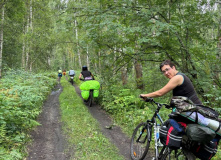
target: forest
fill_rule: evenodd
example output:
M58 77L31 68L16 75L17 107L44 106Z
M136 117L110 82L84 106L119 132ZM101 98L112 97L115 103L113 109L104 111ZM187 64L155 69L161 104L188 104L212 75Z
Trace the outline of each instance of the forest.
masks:
M25 98L23 102L31 102L26 104L19 102L19 106L33 106L24 112L36 113L30 118L35 118L40 111L32 110L35 105L40 106L37 100L46 96L56 82L50 79L57 76L57 71L60 69L81 71L82 66L86 65L100 83L101 87L99 101L105 110L123 120L122 125L131 121L139 122L144 104L139 101L139 93L148 93L159 89L165 85L168 81L159 70L160 63L164 60L169 59L175 63L177 70L186 74L192 81L199 97L205 105L210 106L221 113L221 1L216 0L96 0L0 0L0 93L0 104L1 108L0 119L0 136L5 137L7 129L13 134L18 131L13 126L16 122L11 118L4 117L4 113L8 113L6 99L10 102L10 111L17 102L17 94L21 93ZM36 97L27 97L30 93L24 94L25 87L16 89L16 85L25 83L34 84L31 75L37 79L43 78L35 86L34 90ZM169 103L172 93L157 99L163 102ZM136 119L130 119L131 114L138 115ZM8 141L8 139L0 138L0 143ZM15 95L13 97L5 98L9 94ZM14 118L19 115L16 109ZM22 131L26 129L23 125L19 123L22 127ZM30 115L22 115L29 119ZM37 95L40 91L42 95Z
M184 1L162 0L153 1L133 0L118 0L110 1L102 0L98 1L94 0L28 0L2 0L0 4L1 9L0 54L0 76L4 76L4 73L11 69L23 69L27 71L38 72L43 71L56 71L59 69L70 69L81 70L82 65L87 65L92 72L100 77L103 83L108 86L119 83L123 86L128 86L132 88L143 89L147 88L151 91L162 86L162 83L156 83L163 78L160 73L158 67L161 62L166 59L172 60L176 65L178 70L188 75L193 82L199 95L205 103L213 104L215 106L220 106L220 89L221 85L220 78L221 27L220 2L215 0Z

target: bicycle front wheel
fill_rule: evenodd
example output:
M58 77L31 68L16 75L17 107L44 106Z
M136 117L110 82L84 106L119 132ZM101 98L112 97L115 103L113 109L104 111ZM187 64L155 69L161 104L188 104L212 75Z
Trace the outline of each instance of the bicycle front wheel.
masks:
M151 136L150 132L150 128L148 127L147 123L140 123L135 129L132 136L130 147L130 152L131 158L134 160L143 160L145 157L149 149Z

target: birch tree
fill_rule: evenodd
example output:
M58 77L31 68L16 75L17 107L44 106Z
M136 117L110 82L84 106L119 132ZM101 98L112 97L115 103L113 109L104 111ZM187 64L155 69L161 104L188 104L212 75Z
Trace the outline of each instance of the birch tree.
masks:
M4 13L5 15L4 10L5 10L4 7L4 3L3 6L1 8L1 21L0 36L0 79L2 76L2 60L3 46L3 41L4 27L4 15L5 17Z
M76 48L77 46L77 51L79 62L80 69L81 67L82 69L81 56L79 46L78 32L78 27L77 29L78 25L77 24L76 13L74 13L74 18L75 16L74 23L75 26L74 27L76 39L77 44Z

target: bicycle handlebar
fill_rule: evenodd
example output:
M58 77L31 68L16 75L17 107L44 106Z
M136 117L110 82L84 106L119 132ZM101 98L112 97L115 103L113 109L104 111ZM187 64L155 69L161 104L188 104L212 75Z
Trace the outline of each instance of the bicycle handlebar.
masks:
M145 97L144 97L140 95L140 99L141 98L146 102L153 102L154 101L153 98Z
M170 105L164 104L159 103L154 101L154 99L149 97L144 97L140 95L140 99L141 98L146 102L152 102L156 104L156 105L165 106L165 108L169 109L172 107Z

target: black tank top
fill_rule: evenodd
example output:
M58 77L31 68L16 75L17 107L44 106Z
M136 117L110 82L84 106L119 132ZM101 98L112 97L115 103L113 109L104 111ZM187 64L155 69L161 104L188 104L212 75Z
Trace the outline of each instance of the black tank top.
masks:
M91 72L89 71L82 71L81 74L83 75L84 79L87 77L91 77Z
M198 104L202 104L202 103L197 96L196 92L192 83L190 80L185 74L179 72L175 75L182 75L184 79L183 83L179 86L177 86L177 87L173 89L173 96L182 96L187 97L193 101L193 103Z

